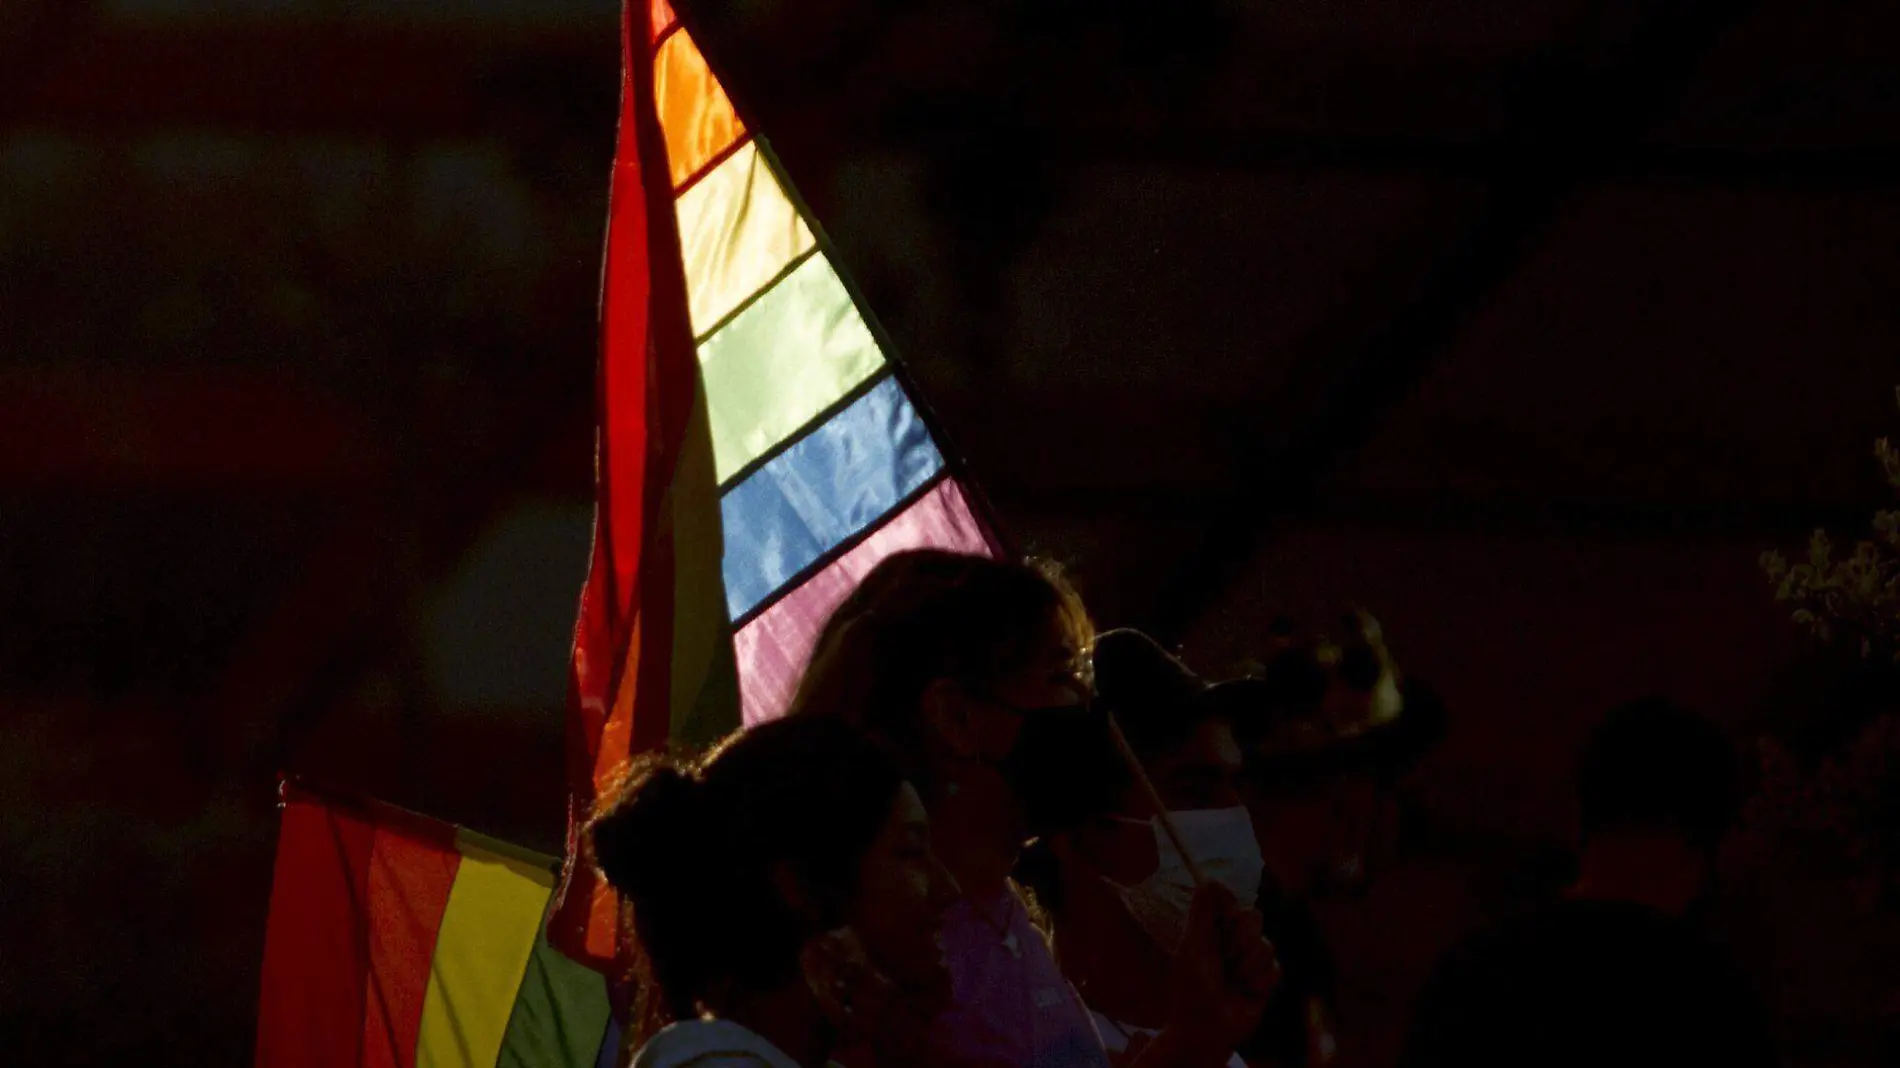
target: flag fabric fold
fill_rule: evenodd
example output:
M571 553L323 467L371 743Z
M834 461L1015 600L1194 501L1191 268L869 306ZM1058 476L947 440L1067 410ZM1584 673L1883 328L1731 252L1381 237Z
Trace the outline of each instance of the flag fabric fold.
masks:
M558 860L373 801L286 781L261 989L256 1061L258 1068L400 1068L518 1066L591 1068L614 1054L606 980L552 949L545 934Z
M671 743L701 747L735 728L782 714L825 617L879 560L896 551L927 546L994 555L1002 543L890 353L890 346L766 143L743 117L667 0L626 0L621 107L603 271L594 550L578 616L569 678L569 854L551 937L574 958L606 971L621 954L619 902L579 855L579 829L589 809L629 755Z

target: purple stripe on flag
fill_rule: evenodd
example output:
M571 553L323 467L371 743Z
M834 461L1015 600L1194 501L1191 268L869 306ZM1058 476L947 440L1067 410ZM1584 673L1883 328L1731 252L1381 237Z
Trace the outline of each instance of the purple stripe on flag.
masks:
M738 658L744 723L748 728L782 715L788 705L821 628L833 610L874 566L888 555L907 549L931 547L984 555L994 554L959 485L947 478L844 555L792 591L734 635L735 652Z

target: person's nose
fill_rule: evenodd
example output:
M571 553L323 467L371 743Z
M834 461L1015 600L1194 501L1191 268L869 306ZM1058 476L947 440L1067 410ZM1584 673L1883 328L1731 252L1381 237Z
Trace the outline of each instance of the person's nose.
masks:
M1211 794L1218 807L1233 807L1242 806L1245 802L1243 791L1243 771L1240 762L1236 761L1223 766Z
M932 852L929 863L930 879L930 904L938 911L946 910L962 896L960 886L954 876Z

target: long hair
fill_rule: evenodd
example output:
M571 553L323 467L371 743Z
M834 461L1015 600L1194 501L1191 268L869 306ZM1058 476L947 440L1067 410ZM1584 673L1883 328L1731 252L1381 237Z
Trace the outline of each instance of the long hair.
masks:
M585 830L593 862L629 905L635 946L636 1031L639 1038L670 1022L693 1018L735 991L769 988L793 975L806 940L847 920L862 858L880 833L904 780L892 762L857 732L841 722L817 718L773 722L729 738L702 760L659 753L639 757L627 766L617 787L603 796ZM775 880L776 872L789 872L817 914L793 909Z
M1026 666L1040 650L1052 622L1066 631L1079 654L1087 651L1094 630L1078 596L1053 563L1018 563L938 550L917 550L891 555L874 568L826 622L790 708L794 719L817 715L842 719L877 740L898 760L907 777L928 794L932 789L921 721L922 695L934 680L949 678L976 687L985 687Z

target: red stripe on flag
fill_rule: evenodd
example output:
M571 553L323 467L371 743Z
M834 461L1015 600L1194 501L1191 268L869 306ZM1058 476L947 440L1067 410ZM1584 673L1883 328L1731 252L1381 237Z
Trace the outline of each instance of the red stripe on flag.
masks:
M651 5L623 5L623 83L603 277L596 488L597 504L594 556L580 611L570 676L568 860L560 902L550 926L551 940L565 953L605 971L618 953L617 907L589 865L577 863L579 824L626 754L664 745L670 733L672 619L674 591L672 531L662 511L668 481L676 468L695 396L697 374L665 148L653 100Z
M648 291L648 330L644 355L650 375L649 470L659 477L647 480L647 543L643 549L643 585L640 591L640 683L633 712L631 747L636 753L665 745L671 733L676 681L672 676L677 584L674 516L664 505L670 494L677 510L686 494L669 493L671 480L680 468L699 388L699 373L664 131L660 123L654 84L654 51L648 49L634 65L631 35L627 38L626 58L633 70L632 85L641 184L647 217Z
M368 975L367 928L364 911L375 831L371 824L355 815L328 808L318 800L287 788L274 876L272 902L264 956L256 1063L259 1068L349 1068L360 1064L363 1007Z
M440 925L462 857L454 848L454 828L444 823L435 841L383 827L376 832L367 885L369 979L363 1009L363 1039L361 1068L413 1068L426 991Z
M611 906L601 916L600 881L588 865L579 863L579 832L598 790L597 770L615 767L625 754L602 750L607 741L630 735L626 730L609 731L635 631L635 584L640 575L647 475L647 370L643 354L647 323L648 265L646 251L646 215L632 102L634 9L623 6L623 63L620 118L610 190L608 232L602 275L601 318L602 336L597 379L596 512L593 556L580 607L571 661L568 717L569 829L561 899L549 929L556 946L575 959L603 968L612 963L616 937L599 927L615 913ZM650 27L642 25L642 39L651 41Z

